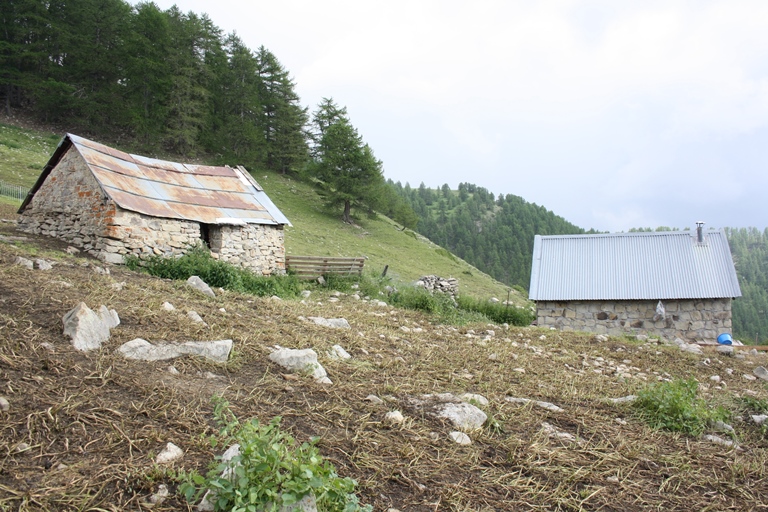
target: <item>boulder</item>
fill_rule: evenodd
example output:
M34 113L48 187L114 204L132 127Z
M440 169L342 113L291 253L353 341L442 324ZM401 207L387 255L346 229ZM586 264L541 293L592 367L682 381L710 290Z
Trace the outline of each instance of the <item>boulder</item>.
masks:
M141 338L137 338L123 344L118 350L125 358L134 360L153 361L172 359L185 355L194 355L204 357L215 362L222 363L227 362L233 344L232 340L202 341L193 341L181 343L169 343L153 344Z
M83 301L78 306L70 311L62 317L63 325L63 334L71 338L73 346L77 349L84 352L100 348L101 344L109 339L111 329L119 325L120 321L115 309L109 310L104 304L100 307L98 313L93 312Z
M306 372L312 375L315 380L325 382L327 379L327 372L318 361L317 354L313 349L279 349L272 352L269 356L270 360L291 371L302 372Z

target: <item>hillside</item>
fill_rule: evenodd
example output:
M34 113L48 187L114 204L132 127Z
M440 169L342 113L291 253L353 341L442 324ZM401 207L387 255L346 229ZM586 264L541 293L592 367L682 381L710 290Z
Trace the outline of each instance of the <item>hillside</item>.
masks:
M765 470L768 439L750 417L768 411L766 383L751 377L756 366L767 364L765 355L697 355L652 342L623 338L599 339L588 335L484 324L457 326L440 324L426 316L316 289L306 301L261 298L221 291L214 300L192 291L182 283L159 279L113 267L109 276L97 272L98 261L66 254L64 245L48 238L7 239L19 236L12 223L2 222L0 248L0 393L5 399L0 427L0 509L28 511L57 510L191 510L177 491L185 473L204 472L225 447L208 442L216 432L211 396L222 395L240 420L282 418L282 428L302 442L318 436L318 449L343 475L357 479L359 499L377 511L604 510L750 510L765 502L768 492ZM650 383L692 377L699 381L698 394L708 409L727 407L739 449L723 446L698 435L650 429L633 406L610 401L642 390ZM153 342L232 339L235 347L228 363L220 364L189 356L167 361L141 362L126 360L115 350L136 337ZM94 309L103 304L116 310L121 321L102 348L88 353L77 352L62 333L62 316L82 301ZM448 420L433 416L422 395L441 393L483 395L470 399L488 415L481 429L469 429L470 445L458 445L448 434L456 429ZM333 384L319 385L306 375L289 373L268 359L274 346L315 349ZM182 459L162 465L154 460L169 441L182 448ZM306 321L308 317L346 318L351 329L332 329ZM29 270L13 262L19 257L46 259L53 264L52 270ZM675 406L694 405L682 395L672 395L664 417L675 424ZM324 354L337 344L349 351L351 360L331 359ZM163 485L171 492L162 503L149 503ZM189 321L188 310L197 311L209 327ZM386 412L401 411L403 422L386 421ZM511 398L546 402L557 407L518 403ZM0 218L11 216L13 207L0 206ZM729 434L706 428L725 443ZM175 306L175 312L163 309L164 301ZM686 414L702 415L695 407Z
M496 297L504 301L509 296L514 303L522 305L528 303L524 297L424 238L382 216L356 218L353 226L340 221L340 212L330 212L322 208L322 201L311 186L288 176L270 171L258 171L253 175L293 225L285 230L287 254L327 256L366 256L366 271L380 275L388 265L387 275L396 283L408 284L425 275L459 278L460 293L480 298ZM60 137L53 133L31 129L23 129L10 125L0 125L0 180L31 188L54 149Z

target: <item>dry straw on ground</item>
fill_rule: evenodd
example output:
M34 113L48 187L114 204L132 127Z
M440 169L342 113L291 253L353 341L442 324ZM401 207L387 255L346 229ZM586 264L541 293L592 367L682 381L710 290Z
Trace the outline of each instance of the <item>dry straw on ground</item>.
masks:
M768 399L763 383L741 379L760 363L760 358L720 358L713 352L702 357L626 339L597 343L590 335L485 325L457 326L436 325L418 313L379 307L346 296L334 304L315 294L305 304L223 292L214 300L189 291L183 284L152 278L113 267L110 276L93 272L94 260L67 256L54 241L34 238L23 244L0 243L0 394L10 401L10 410L0 413L0 510L187 510L191 508L175 491L181 471L206 471L216 452L206 438L215 433L210 396L222 394L239 418L256 417L265 422L278 415L298 441L320 436L320 452L336 465L339 474L357 479L361 500L379 510L425 511L556 510L759 510L768 499L765 435L742 414L733 420L743 449L730 449L685 436L651 430L632 415L630 406L613 404L608 399L632 394L641 386L660 377L694 377L707 384L706 399L735 408L740 396ZM440 392L479 393L489 398L487 427L470 435L474 444L460 447L447 436L453 428L412 405L411 396ZM137 337L153 341L234 339L235 352L227 366L190 358L154 363L127 361L114 352L120 344ZM94 308L104 304L117 310L122 321L102 350L82 355L62 337L61 316L81 301ZM334 384L322 387L306 377L289 378L266 357L273 346L316 349ZM33 254L57 261L51 271L31 271L12 264L16 257ZM152 462L168 441L184 448L184 458L168 467ZM300 320L299 316L345 317L353 329L333 330ZM564 412L506 402L506 395L556 403ZM626 379L599 369L626 360L633 376ZM160 506L147 503L160 484L168 485L173 494ZM322 356L337 343L354 356L351 360L331 360ZM575 442L553 438L541 426L545 422L575 437ZM397 426L383 422L386 411L400 409L407 419ZM186 310L196 310L210 327L193 326L186 318ZM718 390L707 378L718 373L727 384ZM0 223L0 233L13 234L13 225ZM382 405L365 400L371 393L385 400ZM164 300L176 305L176 312L162 310ZM177 376L166 371L170 363L180 372ZM121 292L111 286L125 281Z

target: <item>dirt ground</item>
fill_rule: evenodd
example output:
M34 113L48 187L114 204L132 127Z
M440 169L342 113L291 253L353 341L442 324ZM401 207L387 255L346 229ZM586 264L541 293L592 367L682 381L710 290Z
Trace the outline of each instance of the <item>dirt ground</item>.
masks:
M703 357L681 353L677 348L620 338L598 343L592 335L483 324L460 326L439 325L426 316L343 296L333 303L326 292L314 292L307 301L277 300L221 291L214 300L193 292L182 283L158 279L111 265L108 276L94 271L103 264L87 256L65 254L67 243L17 232L13 222L0 222L0 235L27 239L0 242L0 393L11 407L0 413L0 510L192 510L176 490L183 471L205 472L216 454L208 439L216 434L210 397L223 395L239 418L267 422L276 416L300 442L319 435L321 453L335 465L340 475L357 479L359 498L377 511L606 510L765 510L768 497L765 463L768 445L764 431L752 423L743 399L768 400L765 382L742 377L767 362L764 355L724 358L709 350ZM630 406L614 404L608 399L625 396L658 379L696 376L704 398L732 409L738 450L680 434L652 430L634 415ZM413 404L412 397L440 392L477 393L488 398L486 427L469 433L473 444L462 447L449 439L450 423L430 416ZM215 364L193 357L150 363L125 360L115 349L136 337L152 342L233 339L235 350L228 364ZM121 322L102 349L82 354L62 335L62 316L82 301L94 310L103 304L118 311ZM323 387L307 377L289 376L266 357L274 346L315 349L334 384ZM153 460L169 441L184 449L182 460L159 466ZM348 319L350 330L327 329L301 319L310 316ZM508 395L555 403L564 410L559 412L508 402ZM54 262L52 271L29 270L13 263L17 256ZM331 360L323 355L337 343L354 356L348 361ZM163 504L148 503L163 483L172 493ZM399 409L407 419L400 425L386 424L384 414ZM197 310L209 327L191 324L185 314ZM14 220L14 208L0 203L0 219ZM549 435L545 423L574 438ZM628 377L607 369L623 363ZM365 399L372 394L385 400L381 405ZM164 301L174 304L176 312L162 310Z

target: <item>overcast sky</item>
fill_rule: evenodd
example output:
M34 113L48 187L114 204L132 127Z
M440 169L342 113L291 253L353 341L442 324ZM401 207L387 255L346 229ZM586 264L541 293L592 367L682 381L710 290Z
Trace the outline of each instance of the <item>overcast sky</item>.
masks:
M633 227L695 227L696 220L704 220L709 228L768 226L768 0L621 1L347 0L287 0L255 2L228 0L160 0L155 2L164 10L175 3L184 12L206 13L224 32L236 32L253 51L263 45L277 57L293 77L303 104L313 111L324 96L347 108L351 121L384 164L384 177L416 187L422 182L433 189L445 183L455 190L460 182L474 183L497 194L513 194L543 206L581 227L623 232Z

